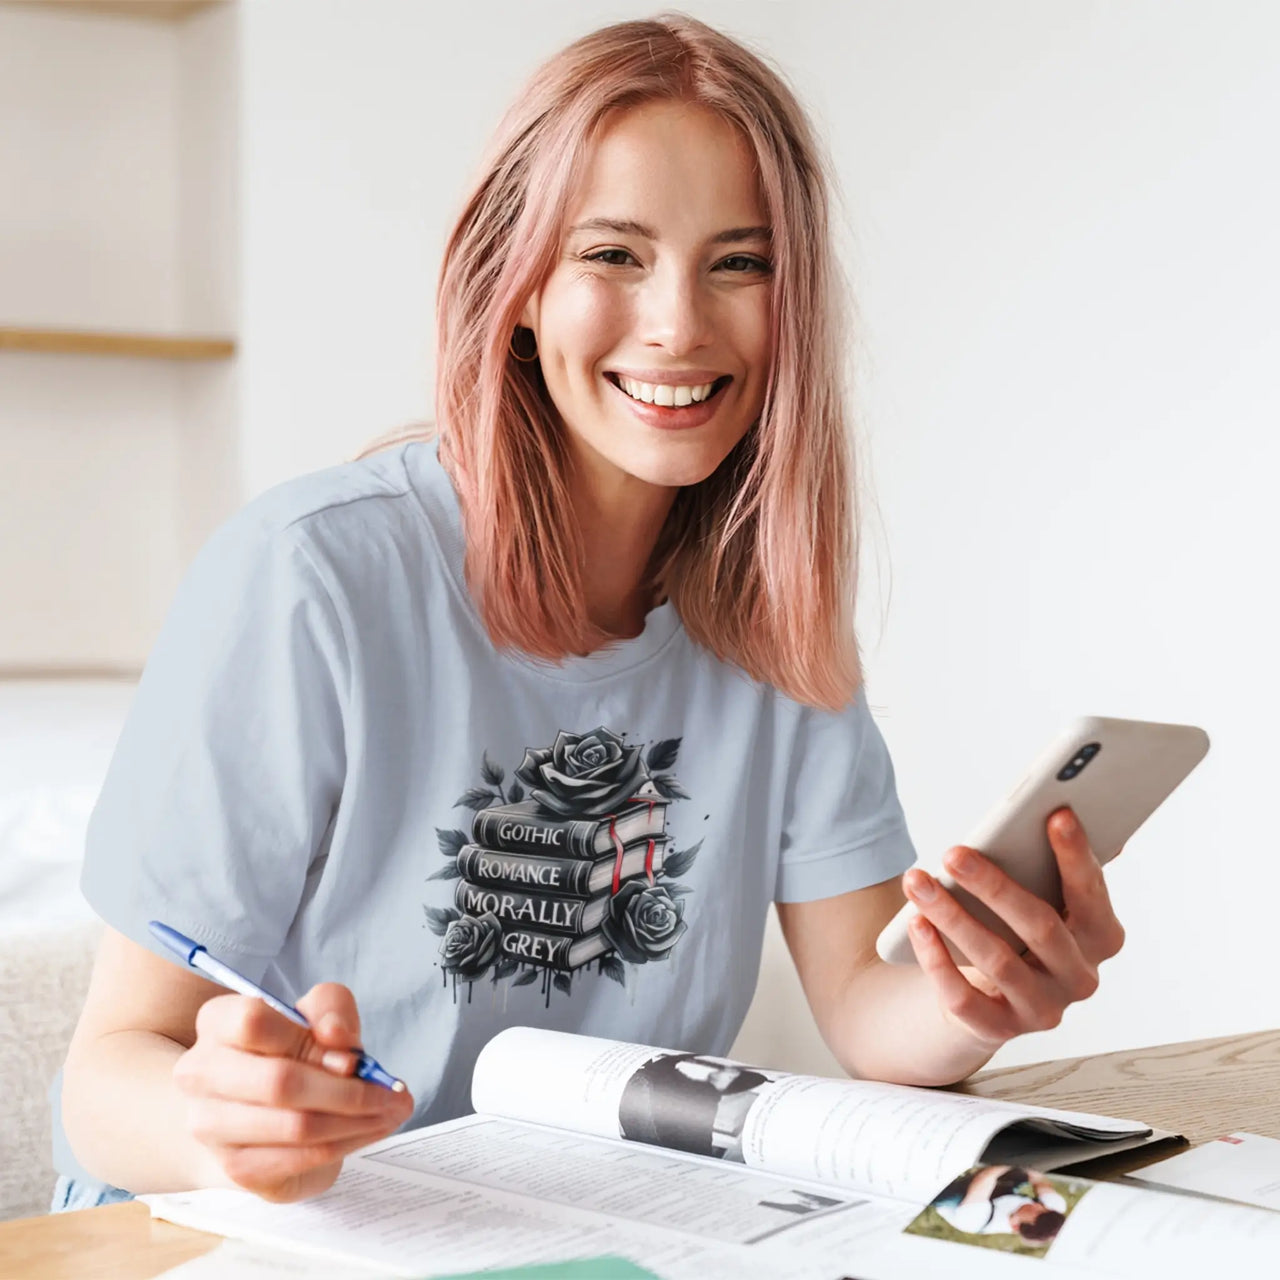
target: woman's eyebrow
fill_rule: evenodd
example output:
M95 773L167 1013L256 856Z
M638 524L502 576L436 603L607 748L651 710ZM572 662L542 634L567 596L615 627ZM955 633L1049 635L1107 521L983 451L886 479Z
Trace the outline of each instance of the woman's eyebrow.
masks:
M658 239L657 232L636 220L595 217L574 225L570 230L570 234L587 231L610 231L620 234L637 236L651 240ZM771 229L766 226L753 226L727 229L717 233L710 238L710 243L721 244L771 238Z

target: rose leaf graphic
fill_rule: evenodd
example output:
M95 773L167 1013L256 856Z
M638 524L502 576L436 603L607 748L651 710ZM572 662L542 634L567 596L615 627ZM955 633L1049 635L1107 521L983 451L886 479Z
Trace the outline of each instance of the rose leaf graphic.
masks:
M703 842L700 840L687 849L674 852L666 858L663 867L664 877L678 877L687 873L694 863Z
M481 771L484 781L491 786L499 787L503 781L505 776L504 770L490 759L486 751L483 755Z
M456 857L468 840L467 834L459 829L445 830L437 827L436 831L440 852L447 857Z
M454 807L463 807L478 811L485 809L499 802L501 797L494 792L485 788L470 788L455 802Z
M449 880L461 878L462 873L455 858L449 860L438 870L427 877L428 880Z
M646 765L651 772L656 772L670 770L675 764L682 738L675 738L661 740L653 745L649 750L646 757Z
M428 926L437 935L443 937L451 924L459 919L461 914L456 908L450 907L440 909L428 907L424 907Z
M680 799L689 799L688 795L681 787L673 774L667 773L660 773L652 776L653 785L664 798L669 800Z
M521 986L530 984L539 978L539 970L536 968L529 968L512 982L511 986Z
M601 957L599 964L600 970L604 975L625 987L626 979L626 967L615 955L606 955Z

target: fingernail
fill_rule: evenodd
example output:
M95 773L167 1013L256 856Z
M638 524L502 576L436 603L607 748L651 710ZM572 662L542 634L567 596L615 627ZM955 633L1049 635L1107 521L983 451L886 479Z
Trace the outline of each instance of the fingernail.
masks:
M349 1031L342 1017L335 1013L329 1013L324 1016L317 1028L324 1037L330 1039L349 1038Z
M325 1069L336 1074L349 1074L351 1068L353 1055L343 1050L330 1049L325 1051L322 1056L322 1064Z
M1064 810L1059 813L1058 820L1061 834L1070 837L1076 836L1080 829L1079 824L1071 810Z
M973 873L976 869L977 863L972 853L966 849L958 847L948 852L946 862L953 873L963 876Z
M936 887L932 878L925 872L917 869L911 872L907 884L907 891L914 898L920 901L929 901L933 899L936 893Z

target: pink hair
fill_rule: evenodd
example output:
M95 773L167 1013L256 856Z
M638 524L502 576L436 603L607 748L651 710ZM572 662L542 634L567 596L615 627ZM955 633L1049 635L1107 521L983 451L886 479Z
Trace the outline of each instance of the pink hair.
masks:
M772 362L761 417L711 477L678 493L649 567L653 583L668 594L693 641L805 704L836 709L848 703L861 677L853 623L857 549L857 518L851 433L847 430L841 352L848 322L829 233L827 166L800 105L779 74L743 45L688 15L665 13L652 20L619 22L580 38L541 66L502 120L447 245L439 283L436 414L443 458L459 493L465 523L467 580L492 641L553 662L609 643L587 619L581 577L583 549L575 528L566 525L568 458L558 417L536 365L517 362L508 347L527 298L536 292L556 261L569 198L595 132L606 113L657 100L676 100L709 108L738 129L755 154L764 205L773 231ZM430 436L429 426L396 437Z

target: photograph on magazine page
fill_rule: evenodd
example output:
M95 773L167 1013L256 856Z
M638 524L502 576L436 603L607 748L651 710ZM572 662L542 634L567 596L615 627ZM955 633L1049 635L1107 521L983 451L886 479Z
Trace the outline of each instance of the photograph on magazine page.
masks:
M627 1081L619 1105L619 1125L623 1138L716 1158L744 1162L742 1138L747 1118L762 1089L778 1077L778 1073L745 1066L724 1058L697 1054L663 1053L642 1064Z
M1052 1177L1014 1165L974 1166L950 1182L907 1227L907 1233L1040 1258L1048 1252L1069 1215L1090 1188L1089 1182L1061 1177Z

